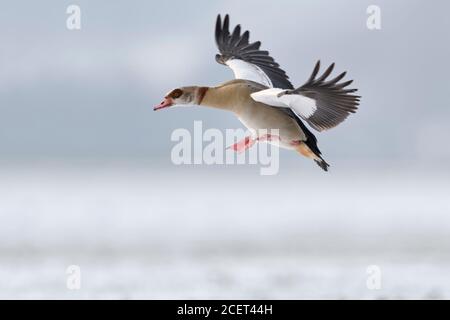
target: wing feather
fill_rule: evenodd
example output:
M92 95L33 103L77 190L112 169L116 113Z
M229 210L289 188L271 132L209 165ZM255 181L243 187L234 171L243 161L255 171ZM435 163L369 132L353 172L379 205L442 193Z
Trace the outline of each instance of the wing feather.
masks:
M270 56L268 51L260 50L261 45L260 41L250 43L249 38L250 34L249 31L244 31L241 36L241 29L240 24L236 26L231 34L229 30L230 24L229 15L225 15L222 23L222 18L219 14L216 21L215 36L216 43L220 53L216 55L216 61L221 64L228 65L233 71L236 78L254 81L260 83L269 87L273 87L285 89L294 89L285 71L280 68L278 63ZM243 63L235 61L242 61Z
M354 82L351 80L339 83L345 76L346 72L342 73L333 79L325 81L334 69L335 64L333 62L320 77L316 78L320 68L314 68L311 78L302 86L288 93L291 94L297 94L305 96L315 100L316 110L310 117L304 118L314 129L321 131L333 128L345 120L351 113L355 113L359 105L361 96L351 94L357 91L357 89L344 89ZM320 67L320 61L315 65Z
M320 61L318 61L315 66L311 75L306 83L302 86L294 90L268 89L256 92L251 95L254 100L276 107L289 107L299 116L306 121L310 126L319 131L326 130L335 127L346 119L350 113L355 113L358 107L361 97L353 94L358 89L345 89L354 81L351 80L339 83L346 75L346 71L342 73L330 80L326 81L335 67L334 63L329 66L322 75L318 76L320 69Z

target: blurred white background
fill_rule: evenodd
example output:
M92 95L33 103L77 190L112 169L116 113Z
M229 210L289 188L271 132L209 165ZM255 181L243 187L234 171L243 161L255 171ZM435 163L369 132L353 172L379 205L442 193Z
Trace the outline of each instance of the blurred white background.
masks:
M450 174L448 70L448 2L403 1L377 1L382 13L382 29L374 32L366 28L366 10L372 1L225 2L187 3L181 1L147 2L77 1L82 13L82 30L66 30L66 9L71 1L7 2L0 12L0 153L0 298L412 298L450 298L450 236ZM194 120L203 120L205 127L224 129L242 127L234 115L200 108L177 109L154 113L151 108L173 87L194 84L212 85L232 78L232 72L214 62L213 27L217 13L230 13L232 22L251 30L251 39L261 41L298 85L305 82L318 58L325 64L336 62L337 71L348 70L363 97L359 112L333 131L316 135L326 160L333 166L327 175L314 164L288 151L281 151L280 174L268 177L260 176L258 166L174 166L170 159L170 133L177 128L192 129ZM77 264L81 269L81 290L67 290L66 267ZM382 289L371 291L367 286L367 266L380 266Z

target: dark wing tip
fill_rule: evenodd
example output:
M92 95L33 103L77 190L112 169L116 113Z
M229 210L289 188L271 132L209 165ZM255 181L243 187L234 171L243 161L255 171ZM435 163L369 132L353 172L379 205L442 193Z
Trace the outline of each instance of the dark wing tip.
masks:
M229 20L230 22L229 16L230 15L226 14L224 19L223 24L222 30L225 32L229 31Z
M216 55L216 61L222 64L226 64L226 61L230 59L239 59L254 65L260 68L270 80L273 86L290 89L294 89L291 83L290 83L286 74L279 66L272 57L269 56L269 52L260 50L261 42L257 41L252 43L249 42L250 34L248 30L242 29L239 24L232 28L232 32L230 32L230 18L229 14L222 15L218 13L215 28L215 39L220 55Z
M319 59L316 63L316 64L311 75L307 81L307 83L313 82L318 73L319 72L321 63Z
M333 62L320 77L316 79L316 82L322 82L327 79L328 76L330 75L334 68L335 67L335 63Z
M219 47L220 45L220 36L222 29L221 15L219 13L216 20L215 33L215 37L216 43Z

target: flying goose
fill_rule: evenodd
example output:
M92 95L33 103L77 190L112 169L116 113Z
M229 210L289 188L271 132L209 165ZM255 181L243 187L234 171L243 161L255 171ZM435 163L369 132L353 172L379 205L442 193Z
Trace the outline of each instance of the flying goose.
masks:
M318 132L333 128L345 120L350 113L355 113L361 97L353 94L358 89L347 89L353 80L341 82L347 73L345 71L334 78L328 79L336 64L332 64L320 75L320 61L317 62L308 80L300 87L294 88L285 72L266 51L260 50L261 42L249 42L249 31L241 32L241 28L238 24L230 34L229 27L229 16L225 15L223 21L218 14L215 31L215 40L220 53L216 55L216 61L231 68L236 79L214 87L198 86L181 87L170 91L154 110L158 110L177 105L197 105L232 111L252 134L230 147L237 152L241 152L252 146L256 142L264 141L297 151L302 155L312 159L324 170L328 170L329 164L322 158L315 135L305 126L302 120ZM279 136L273 136L269 134L259 135L260 129L264 129L268 132L272 129L279 129Z

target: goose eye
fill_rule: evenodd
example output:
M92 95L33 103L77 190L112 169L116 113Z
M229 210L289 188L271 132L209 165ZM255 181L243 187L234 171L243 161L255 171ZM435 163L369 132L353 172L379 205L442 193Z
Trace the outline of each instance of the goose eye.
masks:
M177 98L179 98L183 93L184 92L180 89L176 89L172 92L171 96L176 99Z

